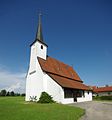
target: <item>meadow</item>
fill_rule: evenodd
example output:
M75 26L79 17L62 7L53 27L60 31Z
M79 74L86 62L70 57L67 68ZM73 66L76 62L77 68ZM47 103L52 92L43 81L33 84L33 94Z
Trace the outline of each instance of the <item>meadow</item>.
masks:
M84 110L80 108L74 107L71 106L53 103L54 104L41 104L29 102L25 102L24 99L24 97L0 97L0 119L3 120L79 120L80 117L84 114Z

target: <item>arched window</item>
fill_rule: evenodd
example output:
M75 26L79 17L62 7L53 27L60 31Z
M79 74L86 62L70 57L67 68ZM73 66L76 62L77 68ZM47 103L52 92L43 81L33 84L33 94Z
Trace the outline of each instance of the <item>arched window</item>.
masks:
M43 45L41 45L41 49L43 49Z

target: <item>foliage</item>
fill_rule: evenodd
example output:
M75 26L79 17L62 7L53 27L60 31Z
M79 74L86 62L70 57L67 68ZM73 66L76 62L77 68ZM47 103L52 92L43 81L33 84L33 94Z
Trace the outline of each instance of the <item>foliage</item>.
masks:
M16 93L13 91L10 92L5 90L4 88L2 91L1 89L0 96L25 96L25 93L19 94L21 93Z
M6 96L10 96L10 92L8 91L6 94Z
M43 104L27 102L24 101L24 97L20 97L21 96L17 97L0 97L0 119L3 120L32 120L30 119L35 120L77 120L79 119L82 114L83 116L84 110L81 109L76 107L70 106L59 104Z
M22 93L21 96L25 96L25 93Z
M92 99L96 100L112 100L112 96L97 96Z
M10 94L10 96L15 96L15 95L14 91L11 91Z
M48 93L44 92L42 92L40 97L38 103L54 103L53 99L52 98Z
M5 89L1 90L0 96L1 95L2 96L6 96L7 91Z
M18 93L15 93L15 96L20 96L22 94Z

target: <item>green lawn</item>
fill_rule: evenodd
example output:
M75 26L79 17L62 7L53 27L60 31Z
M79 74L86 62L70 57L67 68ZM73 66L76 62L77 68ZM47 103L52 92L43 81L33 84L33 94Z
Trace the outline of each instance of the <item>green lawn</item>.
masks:
M24 99L24 97L0 97L0 119L3 120L77 120L84 114L84 110L82 110L82 109L70 106L58 104L41 104L25 102Z

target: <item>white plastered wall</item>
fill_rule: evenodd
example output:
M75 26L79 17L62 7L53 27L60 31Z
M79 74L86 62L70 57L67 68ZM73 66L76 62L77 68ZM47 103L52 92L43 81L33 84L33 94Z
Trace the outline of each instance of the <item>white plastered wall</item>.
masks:
M42 70L38 61L37 56L42 58L45 59L46 59L47 49L47 47L38 41L34 43L31 47L30 61L29 68L26 79L26 96L25 100L28 101L30 101L30 97L35 97L36 95L38 101L39 98L42 91L43 93L43 80L44 74ZM41 49L41 44L43 47L43 49Z
M43 44L38 41L37 43L36 41L36 54L37 56L46 60L47 54L47 46ZM41 49L41 46L43 46L43 49Z
M40 95L43 90L43 73L38 62L36 64L36 68L35 72L31 74L31 72L29 71L27 76L26 87L26 101L29 101L30 100L30 96L33 97L37 96L35 97L37 97L37 101L39 99Z
M59 103L61 103L63 99L64 92L61 86L54 81L51 77L46 74L44 77L44 89L47 93L53 97L53 100Z
M85 91L84 94L84 96L80 97L77 98L77 102L83 102L88 101L92 101L92 91Z
M74 102L74 98L64 98L64 89L54 80L49 76L46 74L44 76L44 81L43 79L44 83L44 91L46 92L53 97L53 100L59 103L66 104L73 103Z

